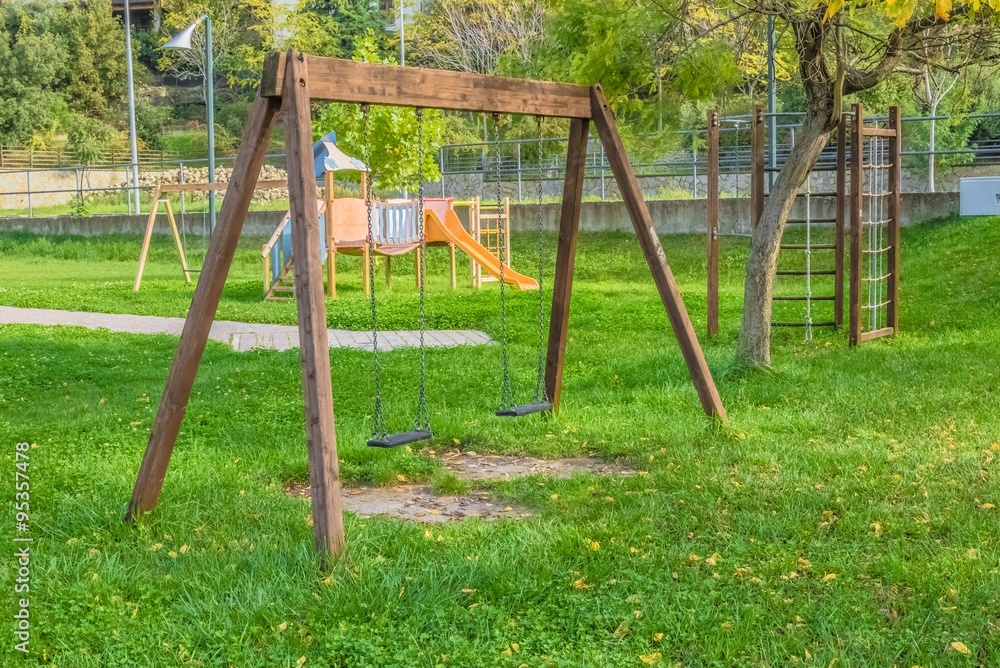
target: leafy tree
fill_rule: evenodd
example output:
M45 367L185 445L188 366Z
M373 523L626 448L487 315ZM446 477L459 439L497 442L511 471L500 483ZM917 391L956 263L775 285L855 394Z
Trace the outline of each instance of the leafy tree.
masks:
M418 167L417 120L414 109L389 106L372 106L369 113L370 165L374 179L373 185L385 190L397 190L407 187L417 187ZM319 120L313 125L316 139L334 130L337 134L338 146L347 154L360 159L364 157L363 117L359 104L332 103L321 110ZM428 109L424 111L423 128L424 163L423 168L425 181L436 181L440 175L435 158L443 131L443 121L440 111ZM372 32L359 40L354 60L393 64L392 58L379 58L378 53L377 38Z
M501 67L504 59L513 59L515 67L530 60L532 47L543 38L546 21L545 6L538 0L434 0L424 12L417 15L413 28L414 54L419 62L434 68L495 75Z
M167 34L162 37L162 43L204 14L212 19L213 47L213 65L217 74L224 77L229 86L236 89L252 90L259 84L265 55L273 48L278 20L277 10L271 0L246 0L236 3L225 0L163 0L164 19L163 26ZM204 29L196 29L192 37L192 48L185 50L164 50L159 63L161 68L172 72L180 78L196 78L203 81L207 64Z
M124 27L112 16L110 0L92 0L86 3L19 2L0 5L0 143L38 143L55 136L58 125L71 112L112 124L119 118L123 107L125 84Z
M349 57L356 53L362 41L373 45L380 58L396 51L386 28L386 16L372 0L300 0L290 19L293 34L292 45L307 53L335 57Z

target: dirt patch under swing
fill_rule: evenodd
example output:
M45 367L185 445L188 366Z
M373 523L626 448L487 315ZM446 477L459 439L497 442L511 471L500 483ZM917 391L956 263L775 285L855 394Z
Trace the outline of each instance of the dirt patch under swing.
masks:
M475 490L463 495L438 495L427 485L397 485L388 487L349 487L344 489L343 498L344 509L363 517L386 515L423 523L438 523L475 517L487 520L506 518L517 519L534 516L533 510L522 506L513 506L493 500L491 491ZM426 447L420 454L441 461L446 469L459 478L470 480L508 480L533 475L542 475L554 478L567 478L580 471L609 475L625 476L635 472L626 466L593 458L577 458L546 460L529 457L502 455L481 455L473 451L464 452L455 449L439 454ZM286 493L302 498L309 498L309 485L293 483L285 488Z

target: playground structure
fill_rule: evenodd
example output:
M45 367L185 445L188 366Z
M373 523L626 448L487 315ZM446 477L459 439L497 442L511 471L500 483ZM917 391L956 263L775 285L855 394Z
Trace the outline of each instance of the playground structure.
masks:
M184 232L183 223L179 232L169 198L170 193L204 192L226 190L228 183L157 184L152 197L153 205L148 218L141 250L137 272L133 287L133 292L139 292L154 228L162 205L177 249L182 272L185 283L191 283L190 274L200 272L200 270L189 269L187 262L185 244L183 240ZM286 181L261 181L256 184L254 190L281 188L287 188Z
M836 160L832 165L818 160L798 193L780 245L773 304L801 305L802 309L783 318L772 318L771 327L803 327L806 340L811 340L814 327L841 328L844 316L845 239L850 216L850 262L847 268L850 287L850 344L893 333L898 325L895 300L898 293L899 163L899 110L891 107L887 128L865 120L860 106L856 105L852 113L843 114L836 136ZM726 119L713 110L708 111L707 294L708 335L713 336L719 332L719 238L730 236L751 239L763 212L768 176L780 172L781 166L765 167L764 107L754 106L750 119ZM738 220L729 230L720 225L722 166L720 162L720 131L736 131L735 174L739 186L741 175L740 124L748 124L750 185L746 191L737 187L734 209ZM833 306L827 317L816 318L817 309L826 304ZM825 172L834 176L825 180L833 187L825 190L818 186ZM794 146L794 128L790 140Z
M196 289L126 515L131 520L155 508L214 317L273 128L280 113L284 119L294 265L313 517L316 546L322 553L341 554L345 545L331 375L314 165L310 158L311 138L310 99L415 107L419 116L426 107L494 114L494 134L500 113L569 118L571 122L544 378L547 396L554 411L560 404L569 311L590 122L594 122L705 414L725 420L725 411L689 318L600 85L589 87L414 68L405 68L308 56L294 51L270 54L265 64L261 88L251 110L217 226Z
M891 107L885 122L865 119L863 104L853 105L852 148L850 163L851 180L850 289L849 341L852 347L873 339L898 334L899 326L898 292L899 282L901 152L901 120L899 107Z
M336 254L362 256L362 280L365 296L372 292L368 273L375 268L369 257L372 253L384 257L386 287L391 286L392 258L413 253L416 267L420 266L422 252L419 225L420 208L418 200L394 199L375 201L369 214L365 198L334 198L334 174L339 171L356 171L360 173L362 194L368 192L368 167L361 161L346 155L337 147L335 133L331 132L313 146L314 169L324 180L324 199L318 206L322 261L327 265L327 286L329 298L336 298ZM506 257L505 278L518 289L537 289L537 282L510 269L509 228L509 198L504 198L502 207L484 205L476 198L469 202L454 203L450 198L422 198L422 202L437 215L423 221L428 225L425 246L441 246L449 248L451 286L457 288L456 247L470 256L472 286L480 287L483 280L497 280L501 274L498 257ZM265 300L293 299L294 281L291 220L290 213L285 215L262 250ZM455 205L468 208L469 232L465 230L454 212ZM498 239L506 238L506 255L499 253ZM367 220L370 214L372 218L371 234ZM481 276L484 268L488 277Z
M454 202L454 208L467 208L468 231L471 237L495 257L501 257L500 239L505 239L505 246L502 252L508 266L511 264L510 231L510 197L504 196L499 207L494 203L483 202L479 196L467 201ZM470 258L471 285L476 288L481 288L483 283L499 280L495 274L489 272L483 277L482 265Z
M328 197L319 207L318 212L321 235L321 257L327 265L328 295L336 298L336 253L362 257L362 281L365 296L369 295L369 253L385 257L385 281L387 287L391 285L391 258L413 253L415 263L419 264L422 251L418 231L418 201L403 199L375 200L372 211L374 248L370 249L368 241L367 209L365 199ZM423 198L425 211L434 215L424 215L426 230L426 246L448 247L450 254L450 275L452 288L457 287L456 248L461 250L470 257L473 287L479 287L484 280L498 280L501 274L498 247L497 215L480 214L484 207L477 200L467 204L474 232L467 232L455 210L456 204L449 198ZM266 299L291 299L294 294L291 216L286 214L273 235L263 247L264 271L264 294ZM522 290L538 289L537 281L516 272L505 261L504 278L506 283ZM483 246L476 237L493 244L491 249ZM490 220L494 224L483 228L481 220ZM508 249L510 236L503 235ZM509 216L505 225L509 231Z

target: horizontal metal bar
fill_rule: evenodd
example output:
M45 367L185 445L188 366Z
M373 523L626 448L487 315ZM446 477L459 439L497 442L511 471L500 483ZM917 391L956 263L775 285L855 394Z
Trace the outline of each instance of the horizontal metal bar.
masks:
M779 322L773 321L769 324L773 327L837 327L836 323L832 321L817 322L813 323L797 322Z
M773 296L771 300L778 301L834 301L836 297L823 295L824 296Z

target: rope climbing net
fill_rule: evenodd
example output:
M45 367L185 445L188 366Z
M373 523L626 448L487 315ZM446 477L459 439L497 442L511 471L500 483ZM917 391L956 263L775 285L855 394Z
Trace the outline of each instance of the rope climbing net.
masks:
M892 248L887 229L891 222L888 209L888 198L893 194L888 186L890 162L887 147L888 141L885 137L871 136L866 139L863 149L864 161L863 168L865 172L862 209L862 233L864 244L862 250L862 288L864 299L862 306L864 326L871 332L887 326L888 320L887 310L890 303L887 283L891 277L888 266L888 255Z

